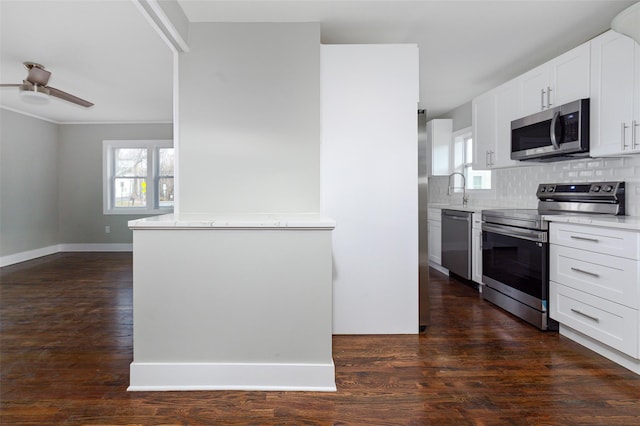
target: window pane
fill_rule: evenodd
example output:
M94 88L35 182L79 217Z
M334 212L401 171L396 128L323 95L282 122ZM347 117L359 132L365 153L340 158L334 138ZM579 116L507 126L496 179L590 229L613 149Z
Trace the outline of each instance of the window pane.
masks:
M491 170L473 170L470 166L466 168L466 172L468 189L491 189Z
M146 188L146 179L142 178L124 178L116 177L114 180L114 193L115 197L114 201L115 207L146 207L146 195L147 197Z
M174 176L174 148L161 148L158 150L159 154L159 176Z
M114 169L115 176L130 177L141 177L147 175L147 149L143 148L114 148L115 170Z
M171 177L163 177L158 179L158 191L159 207L169 207L173 206L174 202L174 179Z
M473 162L473 142L471 137L470 137L465 140L465 152L466 150L465 157L465 163L469 164Z

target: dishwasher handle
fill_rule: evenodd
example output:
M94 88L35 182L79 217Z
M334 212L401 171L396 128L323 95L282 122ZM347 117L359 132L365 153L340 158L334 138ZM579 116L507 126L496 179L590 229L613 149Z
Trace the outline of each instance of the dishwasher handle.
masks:
M451 216L447 215L446 217L449 219L460 221L469 222L469 218L462 217L458 216Z
M446 217L447 219L451 219L461 221L470 222L472 217L472 213L468 212L459 211L453 210L442 210L442 218Z

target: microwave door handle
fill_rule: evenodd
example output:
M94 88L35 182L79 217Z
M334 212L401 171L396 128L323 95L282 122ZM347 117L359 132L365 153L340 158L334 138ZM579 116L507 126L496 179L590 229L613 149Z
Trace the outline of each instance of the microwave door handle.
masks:
M558 150L560 147L558 143L557 138L556 127L558 119L560 116L560 111L556 111L552 119L550 129L550 138L553 146L555 150Z

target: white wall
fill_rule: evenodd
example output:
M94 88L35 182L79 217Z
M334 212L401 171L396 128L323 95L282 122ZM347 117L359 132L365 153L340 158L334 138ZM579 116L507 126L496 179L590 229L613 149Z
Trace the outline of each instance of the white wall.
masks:
M335 372L332 357L331 312L331 228L279 228L241 229L209 228L157 229L140 227L134 230L134 361L131 365L131 390L233 389L238 390L302 390L335 391Z
M233 24L197 23L189 25L189 52L179 55L179 112L180 134L178 168L180 177L177 182L180 200L179 214L277 213L319 212L319 69L320 27L318 23L298 24Z
M338 222L333 236L334 276L333 332L337 334L396 333L416 333L418 329L418 230L417 147L418 53L416 45L325 45L321 49L322 104L321 185L322 212Z

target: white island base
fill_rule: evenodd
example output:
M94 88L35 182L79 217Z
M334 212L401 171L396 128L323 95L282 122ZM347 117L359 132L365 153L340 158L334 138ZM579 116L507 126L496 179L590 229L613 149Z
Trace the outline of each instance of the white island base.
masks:
M132 221L134 251L133 270L134 353L130 371L130 391L191 390L256 390L335 391L335 370L332 357L332 274L331 231L335 225L332 220L306 216L296 218L259 216L210 220L177 220L170 215Z

